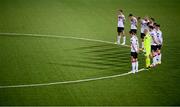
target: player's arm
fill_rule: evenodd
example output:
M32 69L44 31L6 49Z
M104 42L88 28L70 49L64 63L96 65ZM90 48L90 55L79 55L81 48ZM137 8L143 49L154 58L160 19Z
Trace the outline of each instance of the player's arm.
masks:
M137 28L138 24L137 26L138 22L137 20L134 16L135 23L136 21L135 25Z
M138 17L137 19L141 24L142 20L141 17Z
M136 18L136 27L138 27L138 22Z
M124 25L126 20L124 16L123 21Z

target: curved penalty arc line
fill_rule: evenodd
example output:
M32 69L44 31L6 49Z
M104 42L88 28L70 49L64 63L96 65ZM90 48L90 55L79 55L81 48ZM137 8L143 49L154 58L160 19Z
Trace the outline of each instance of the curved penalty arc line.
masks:
M0 89L13 88L19 88L32 87L47 86L54 85L69 84L78 83L87 82L101 80L107 79L120 77L132 74L132 72L128 72L128 73L119 74L110 76L107 76L95 78L84 79L78 80L65 81L57 82L46 83L30 84L14 85L4 86L0 86ZM61 38L72 39L81 40L90 41L103 43L114 44L113 42L100 40L86 38L82 38L69 36L63 36L51 35L37 34L33 34L17 33L0 33L0 35L12 35L10 36L16 35L20 35L34 37L42 37L57 38ZM148 70L143 68L137 71L141 72L140 71ZM128 45L123 45L121 46L130 47L129 45Z
M0 89L13 88L18 88L33 87L45 86L58 85L69 84L78 83L87 82L101 80L115 78L124 76L132 74L132 72L128 72L128 73L119 74L110 76L107 76L95 78L86 79L78 80L67 81L55 82L48 83L34 84L20 85L14 85L4 86L0 86ZM146 70L148 70L143 68L137 71L140 72Z
M84 38L69 36L55 35L38 34L28 33L0 33L0 35L12 35L10 36L16 35L20 35L34 37L42 37L55 38L59 38L72 39L81 40L97 42L111 44L116 44L113 42L108 41L93 39L88 38ZM126 47L131 47L128 45L120 45Z

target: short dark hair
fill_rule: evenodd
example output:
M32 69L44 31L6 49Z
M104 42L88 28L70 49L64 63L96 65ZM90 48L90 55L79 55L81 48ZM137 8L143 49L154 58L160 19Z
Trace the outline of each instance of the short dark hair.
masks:
M139 20L142 18L140 17L136 18Z
M153 21L155 21L155 19L151 17L150 19Z
M155 25L158 27L160 27L160 24Z
M155 26L157 26L157 23L154 23Z
M150 22L148 22L147 25L148 27L150 24Z
M149 26L150 29L154 29L154 27L153 26Z
M133 14L129 14L129 16L133 16Z
M123 12L123 10L121 9L118 10L121 12Z

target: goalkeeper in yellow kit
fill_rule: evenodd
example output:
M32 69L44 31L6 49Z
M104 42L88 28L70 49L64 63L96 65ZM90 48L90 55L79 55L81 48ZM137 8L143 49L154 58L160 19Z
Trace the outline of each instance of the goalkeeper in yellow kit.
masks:
M144 32L145 35L144 40L144 48L145 56L146 68L150 68L150 64L151 50L151 44L152 38L149 33L148 29L145 29Z

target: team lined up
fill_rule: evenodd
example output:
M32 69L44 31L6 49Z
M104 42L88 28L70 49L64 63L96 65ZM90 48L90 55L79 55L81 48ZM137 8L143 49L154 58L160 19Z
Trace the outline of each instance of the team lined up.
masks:
M130 72L134 73L138 72L138 54L140 50L144 52L146 64L146 68L149 68L157 66L159 64L161 64L161 49L163 42L162 33L160 29L160 25L156 23L155 22L154 18L145 17L143 18L139 18L141 17L136 18L133 14L129 14L130 23L131 25L129 33L130 33L131 39L130 38L131 46L131 53L132 71ZM121 45L125 45L126 43L126 37L124 31L125 24L125 20L126 20L122 10L118 10L118 24L117 31L118 33L117 40L116 44ZM138 22L142 23L141 24L141 30L140 28L141 35L140 33L141 39L141 47L140 49L139 44L137 36ZM123 43L121 44L121 37L123 37ZM151 58L152 60L152 65L151 62Z

